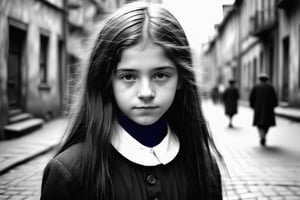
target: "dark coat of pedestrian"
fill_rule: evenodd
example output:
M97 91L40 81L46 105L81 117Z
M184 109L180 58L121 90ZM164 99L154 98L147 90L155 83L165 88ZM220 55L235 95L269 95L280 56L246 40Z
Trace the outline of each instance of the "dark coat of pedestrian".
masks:
M265 74L261 74L259 77L260 82L256 85L253 88L250 93L249 100L251 108L254 110L253 125L258 127L258 130L261 138L261 145L265 146L266 135L270 127L276 125L274 109L278 104L278 100L276 92L273 86L270 84L268 76Z
M230 80L229 83L229 85L225 90L223 94L223 100L225 109L225 113L229 118L229 127L233 127L232 122L232 117L238 112L238 108L239 92L235 85L235 81L234 80Z

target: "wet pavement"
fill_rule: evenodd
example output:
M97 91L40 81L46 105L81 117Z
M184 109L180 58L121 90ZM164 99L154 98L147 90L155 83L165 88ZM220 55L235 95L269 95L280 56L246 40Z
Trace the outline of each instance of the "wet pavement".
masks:
M222 170L222 174L224 185L224 200L234 200L239 199L244 200L276 200L280 199L289 200L296 199L300 200L300 123L277 117L277 126L270 129L267 140L267 147L262 147L259 143L257 130L251 125L252 121L252 111L248 107L240 106L238 115L235 116L233 120L234 128L228 128L228 120L224 114L222 105L214 105L209 101L203 103L203 109L208 121L217 145L225 160L228 173ZM22 164L15 167L6 168L0 176L0 199L14 199L35 200L39 199L42 174L44 167L53 154L53 151L44 154L46 149L50 150L59 140L67 122L63 119L58 119L44 125L42 129L25 137L22 143L22 138L18 139L15 148L8 148L14 145L13 141L5 146L0 144L0 149L6 148L6 158L13 157L14 152L18 156L25 155L21 149L25 151L30 151L39 150L40 153L30 158L35 158L27 162L23 161ZM0 158L4 161L5 156L1 156L0 152Z

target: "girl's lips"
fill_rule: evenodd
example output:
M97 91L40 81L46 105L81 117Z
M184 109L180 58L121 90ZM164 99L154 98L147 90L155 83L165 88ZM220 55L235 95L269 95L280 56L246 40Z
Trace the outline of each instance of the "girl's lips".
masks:
M135 107L135 109L140 109L144 110L151 109L155 109L159 107L157 106L138 106L140 107Z

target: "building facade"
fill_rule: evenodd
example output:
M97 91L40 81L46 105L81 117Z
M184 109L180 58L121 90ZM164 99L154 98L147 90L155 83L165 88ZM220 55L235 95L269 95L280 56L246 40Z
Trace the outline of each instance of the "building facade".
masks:
M1 32L0 37L0 139L4 139L11 134L17 135L31 130L35 127L38 127L46 121L61 115L68 111L74 86L77 80L76 78L82 57L84 51L88 42L89 35L92 33L95 26L109 14L126 3L134 2L131 0L27 0L0 0L0 28ZM143 0L149 2L160 3L160 0Z
M48 119L56 116L61 113L63 101L62 96L63 90L63 68L65 60L65 44L66 38L64 37L65 9L63 0L2 0L0 4L0 88L0 139L3 138L4 131L4 127L11 122L12 118L16 113L20 114L29 113L33 116Z
M264 1L260 0L254 1L238 1L240 2L236 8L239 12L240 24L240 53L240 74L241 79L240 84L241 94L244 99L247 100L251 89L258 81L258 75L261 73L268 73L270 80L278 89L277 81L278 71L278 62L275 55L278 51L278 36L277 21L278 17L276 9L276 0L270 0Z
M279 34L278 43L279 48L278 57L278 84L280 87L279 93L281 101L282 101L289 105L300 107L300 1L283 0L277 1L277 6L279 14L278 23L279 24L278 29Z
M300 76L299 62L300 56L299 52L300 38L300 9L298 1L282 0L283 1L273 0L256 0L250 1L236 0L233 5L232 9L227 13L222 22L218 26L217 36L214 38L216 59L215 63L217 63L218 67L224 69L218 71L219 80L219 84L226 84L226 80L232 78L236 78L242 99L247 101L251 89L258 80L258 75L263 72L268 74L271 82L275 87L278 93L279 101L282 106L300 107L299 103L300 101L300 86L299 82Z

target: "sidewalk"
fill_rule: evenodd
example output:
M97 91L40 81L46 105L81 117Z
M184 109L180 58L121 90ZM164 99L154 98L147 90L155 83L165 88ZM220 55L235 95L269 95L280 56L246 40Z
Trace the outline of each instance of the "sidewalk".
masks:
M233 122L234 128L228 128L228 119L224 112L224 106L220 104L215 105L210 102L205 102L203 109L205 115L209 123L216 145L223 157L226 165L226 170L221 168L224 190L224 200L285 200L300 199L300 150L299 143L300 137L299 133L300 127L300 123L295 121L288 120L282 117L276 117L276 126L269 131L266 147L262 147L259 143L259 137L256 128L252 124L253 110L245 105L239 106L238 114L234 117Z
M300 109L296 109L287 107L280 107L280 106L275 108L275 112L277 116L283 117L293 120L300 122Z
M287 118L292 120L300 122L300 109L298 108L294 108L282 106L278 106L275 108L275 112L276 116ZM240 105L249 107L249 103L245 101L239 101Z
M15 139L4 141L0 141L0 175L3 174L14 167L31 159L48 151L52 149L57 145L61 138L63 134L67 124L67 118L59 118L50 121L43 125L43 127L25 136ZM277 107L275 111L277 115L283 117L292 119L300 122L300 109L285 108L281 107ZM241 103L242 105L247 106L246 104Z
M6 172L14 167L27 161L52 149L58 144L63 134L67 124L67 118L57 118L59 119L54 119L44 124L43 127L33 132L19 138L8 140L0 141L0 176Z

